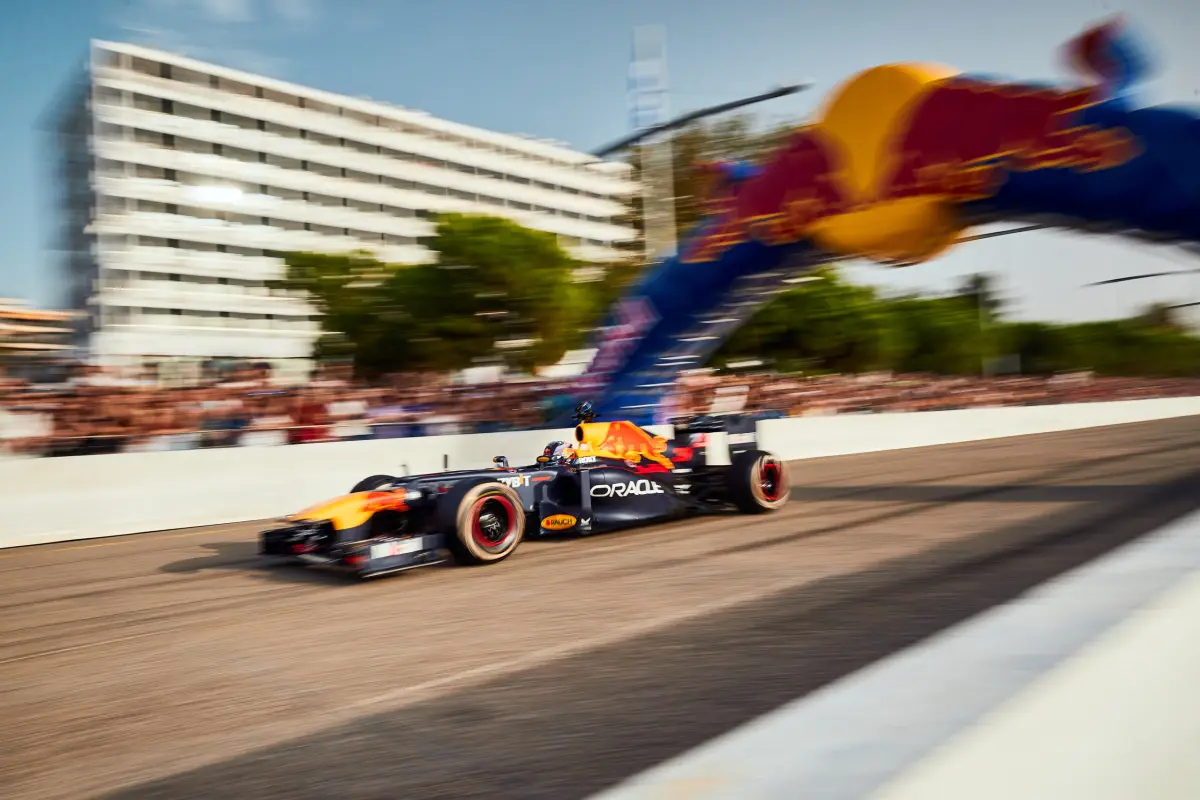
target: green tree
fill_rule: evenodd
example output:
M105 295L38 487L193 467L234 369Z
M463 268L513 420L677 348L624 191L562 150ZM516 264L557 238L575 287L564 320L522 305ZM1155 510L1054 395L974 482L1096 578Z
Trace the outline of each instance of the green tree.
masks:
M287 256L287 275L280 283L282 288L304 294L320 313L324 335L317 342L315 355L318 359L347 358L373 360L374 350L383 339L384 323L390 317L387 288L396 269L383 264L365 250L346 254L293 253Z
M897 371L964 375L979 373L984 344L977 311L955 298L937 298L905 297L889 301L886 306L898 338L893 365Z
M989 320L994 320L999 318L1005 304L996 287L996 281L993 275L986 273L975 273L964 278L958 288L957 295L968 303L970 308Z
M833 267L816 272L817 280L803 284L779 296L732 336L714 356L715 363L751 358L769 357L783 370L807 369L838 372L861 372L888 367L894 359L897 341L893 321L879 301L873 289L844 282Z
M562 251L553 234L530 230L510 221L493 217L451 214L439 216L430 246L439 256L434 264L403 266L382 264L366 253L331 255L302 253L289 255L286 288L305 292L323 314L323 327L330 335L322 338L318 354L352 356L359 373L369 375L398 370L453 370L480 363L503 363L523 369L552 362L579 340L584 321L593 308L586 284L572 281L579 264Z
M581 266L562 250L553 234L530 230L511 221L494 217L452 214L440 216L432 248L438 252L437 277L426 284L423 296L434 315L413 310L429 334L459 349L462 355L453 366L464 366L474 359L494 359L525 369L557 360L571 343L588 309L585 285L574 281L573 275ZM497 347L498 342L530 342L513 348Z
M1048 374L1081 369L1084 362L1079 350L1077 337L1072 335L1070 326L1062 326L1039 322L1023 322L1003 325L997 333L1002 351L1018 356L1022 372L1030 374Z
M1141 311L1138 317L1141 322L1148 327L1178 331L1185 331L1184 326L1180 324L1176 309L1167 303L1157 302L1149 305Z

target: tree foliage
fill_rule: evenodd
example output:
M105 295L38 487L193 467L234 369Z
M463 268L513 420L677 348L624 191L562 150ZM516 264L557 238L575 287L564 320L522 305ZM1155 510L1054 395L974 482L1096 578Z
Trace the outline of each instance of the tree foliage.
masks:
M992 276L971 276L954 296L939 299L916 296L885 298L868 288L846 284L833 268L819 273L822 279L786 292L758 313L713 355L714 365L750 357L771 360L778 368L842 372L859 372L878 369L960 375L979 374L998 356L1012 356L1025 375L1084 370L1114 376L1173 377L1200 376L1200 340L1154 308L1128 319L1080 324L1053 324L1037 322L1005 322L998 317L1002 305Z
M581 266L563 252L552 234L528 230L506 219L450 214L439 218L431 245L438 255L434 264L388 265L363 252L335 255L291 254L284 287L306 293L322 315L326 332L317 349L318 357L352 359L359 374L368 377L396 371L453 370L479 364L503 364L522 370L555 362L568 349L578 347L640 270L636 260L602 269L594 280L577 281ZM873 288L850 284L832 266L772 301L727 341L711 359L716 365L749 358L770 360L779 369L853 373L877 370L977 375L998 356L1012 356L1024 374L1046 374L1077 370L1125 376L1200 376L1200 340L1182 328L1168 307L1153 307L1128 319L1072 325L1003 321L1003 302L992 275L970 276L952 296L934 298L917 296L883 297Z
M505 219L468 215L440 216L431 246L439 255L435 263L420 265L384 265L365 253L326 255L305 253L289 255L285 287L306 292L324 316L324 328L332 334L322 340L318 356L351 355L360 373L369 375L401 370L452 370L483 363L504 363L521 369L556 361L568 346L577 345L589 314L595 313L593 297L572 277L579 265L560 248L554 235L530 230Z

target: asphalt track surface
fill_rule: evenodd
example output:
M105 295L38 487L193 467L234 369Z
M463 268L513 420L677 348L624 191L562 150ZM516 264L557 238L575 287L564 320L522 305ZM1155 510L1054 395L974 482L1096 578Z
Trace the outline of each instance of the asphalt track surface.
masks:
M580 540L526 543L510 561L484 568L433 567L359 585L296 568L264 568L255 555L255 525L224 526L0 551L0 796L7 798L569 798L586 796L1017 594L1200 506L1200 417L804 462L794 467L794 502L767 518L721 517Z

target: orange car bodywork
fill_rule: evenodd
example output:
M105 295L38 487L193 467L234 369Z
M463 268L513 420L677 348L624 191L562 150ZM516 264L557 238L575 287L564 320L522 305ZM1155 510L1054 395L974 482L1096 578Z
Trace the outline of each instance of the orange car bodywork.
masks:
M391 491L377 491L353 493L322 502L309 507L286 518L289 521L331 521L337 530L346 530L363 524L376 513L385 510L406 511L410 507L405 503L406 495L404 488Z
M590 456L638 462L644 459L670 471L674 466L666 454L668 444L666 438L652 435L630 422L624 421L583 423L576 427L577 444L575 448L579 456Z

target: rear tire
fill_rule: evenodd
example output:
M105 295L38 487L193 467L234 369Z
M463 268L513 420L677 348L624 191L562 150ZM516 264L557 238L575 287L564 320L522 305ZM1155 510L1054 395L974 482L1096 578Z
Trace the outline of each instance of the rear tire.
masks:
M444 498L452 502L457 501L454 507L454 529L448 537L449 548L460 564L477 565L496 563L506 558L516 550L524 536L526 518L519 495L512 488L497 482L489 481L471 486L457 498Z
M396 480L393 476L383 475L373 475L358 482L350 491L351 494L355 493L372 491L392 483Z
M790 475L787 463L766 452L758 450L750 450L734 456L730 470L730 499L741 512L749 514L759 514L776 511L786 505L790 498Z

